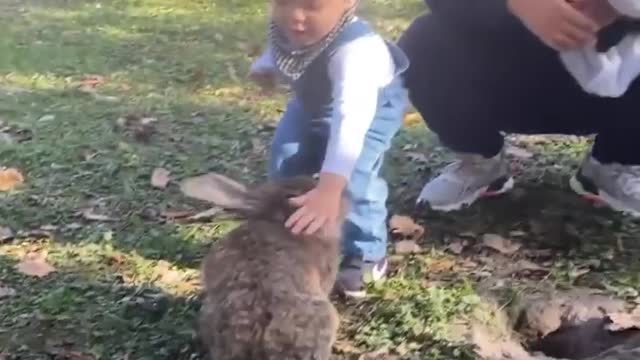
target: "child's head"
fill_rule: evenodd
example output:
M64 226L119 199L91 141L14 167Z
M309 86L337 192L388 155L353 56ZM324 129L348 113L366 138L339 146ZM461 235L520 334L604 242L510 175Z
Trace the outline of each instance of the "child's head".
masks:
M357 0L271 0L272 6L272 19L278 27L284 33L291 44L297 47L302 47L313 44L325 37L340 21L343 15L353 7Z

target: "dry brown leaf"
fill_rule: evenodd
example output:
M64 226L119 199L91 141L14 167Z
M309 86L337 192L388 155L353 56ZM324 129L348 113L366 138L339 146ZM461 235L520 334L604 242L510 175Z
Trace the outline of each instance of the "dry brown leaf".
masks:
M424 251L423 250L415 241L411 240L404 240L396 243L395 244L395 253L400 255L420 253Z
M446 258L441 258L439 259L434 259L428 262L428 267L429 273L433 273L433 274L451 271L456 265L456 261Z
M161 283L168 284L176 284L182 281L183 275L177 271L172 269L170 263L166 261L162 260L157 263L154 271L155 275Z
M4 298L15 296L16 292L15 290L9 287L5 287L0 285L0 300Z
M187 219L191 221L205 221L213 218L218 215L221 211L221 209L219 208L212 208L198 213L192 216L189 216Z
M495 250L505 255L512 255L520 249L522 245L520 244L504 238L502 236L495 234L484 234L482 240L484 246Z
M404 238L414 240L420 239L424 234L425 230L422 226L415 223L413 219L407 216L399 215L393 215L389 222L390 228L392 233L400 235Z
M361 355L358 359L359 360L397 360L401 358L399 356L390 354L385 351L376 351L374 352L366 353Z
M152 174L151 181L152 186L157 188L164 189L166 188L171 179L170 178L170 171L167 170L163 168L155 168Z
M41 278L46 276L51 273L57 271L54 267L47 263L43 255L38 253L29 253L15 266L16 270L23 274L27 275Z
M189 217L193 215L193 211L187 210L174 210L168 209L170 210L165 210L161 212L161 216L166 219L171 220L181 219Z
M80 211L80 215L86 219L86 220L102 222L112 222L117 220L113 218L106 215L98 214L95 213L93 208L87 208Z
M5 192L12 190L16 188L24 183L24 177L21 172L17 169L13 168L0 168L0 191Z

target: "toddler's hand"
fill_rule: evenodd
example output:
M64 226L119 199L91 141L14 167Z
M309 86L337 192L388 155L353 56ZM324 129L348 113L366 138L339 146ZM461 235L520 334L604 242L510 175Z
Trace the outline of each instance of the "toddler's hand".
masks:
M301 196L291 199L292 204L300 208L292 214L286 222L285 226L291 229L292 233L311 235L321 230L328 232L338 231L337 224L341 209L340 208L342 192L346 184L346 180L336 175L328 174L322 174L317 187L305 194Z

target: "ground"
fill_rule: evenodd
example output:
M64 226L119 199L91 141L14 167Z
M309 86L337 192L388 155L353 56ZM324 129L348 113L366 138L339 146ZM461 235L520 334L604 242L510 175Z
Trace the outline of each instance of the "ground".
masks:
M200 222L176 219L208 209L205 203L185 199L176 186L177 180L210 171L222 172L247 181L264 179L265 149L284 103L284 94L268 97L244 79L249 64L259 53L265 36L266 2L255 0L103 0L2 0L0 10L0 167L15 168L24 178L5 176L0 182L23 182L0 194L0 359L200 359L198 349L193 340L193 324L198 308L198 273L200 261L209 246L237 223L222 217ZM371 297L361 302L339 303L343 320L336 357L354 359L371 352L432 359L475 358L465 331L489 289L502 309L510 308L522 294L546 288L590 287L631 301L639 297L638 222L589 205L571 194L566 183L589 145L589 139L524 137L511 139L510 161L518 175L518 187L512 194L484 202L462 212L447 214L414 211L412 205L422 184L450 157L415 115L409 115L388 159L386 170L392 185L391 212L408 215L426 228L425 236L392 246L394 275L382 285L371 289ZM388 37L395 39L413 16L425 10L422 0L373 0L366 2L362 11ZM172 180L166 189L153 187L150 180L155 168L168 169Z

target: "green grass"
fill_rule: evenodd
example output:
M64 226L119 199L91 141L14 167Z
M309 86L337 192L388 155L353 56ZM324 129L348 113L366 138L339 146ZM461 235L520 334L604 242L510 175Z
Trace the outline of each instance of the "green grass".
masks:
M20 234L15 241L0 244L0 286L14 288L16 296L0 299L0 351L22 359L43 359L69 348L100 359L200 359L200 354L192 339L199 294L198 273L200 261L210 244L236 224L225 219L187 225L160 221L158 214L170 210L206 210L206 204L185 200L173 183L167 190L156 190L149 185L153 168L164 167L177 179L214 170L245 180L264 179L265 150L284 103L284 94L268 98L245 80L246 70L264 42L267 4L256 0L116 0L94 1L62 0L4 0L0 5L0 118L15 143L0 143L0 166L16 167L25 174L25 186L0 195L0 225ZM428 228L424 255L395 258L394 277L372 290L372 297L363 302L339 305L344 318L337 357L356 358L362 353L381 350L427 359L473 358L468 343L451 324L465 324L481 299L476 291L477 271L491 272L499 268L500 261L481 263L471 270L463 264L484 254L475 248L457 257L441 252L444 243L465 233L472 242L483 233L524 232L522 240L528 248L553 248L552 274L542 281L550 286L592 285L632 299L639 284L636 239L638 224L604 210L592 210L567 192L566 180L588 144L585 140L562 139L518 144L539 155L529 159L512 159L523 170L524 187L513 195L489 201L455 215L415 214ZM450 157L420 123L403 128L389 157L387 172L392 184L392 208L397 212L411 212L411 205L424 180ZM389 38L396 38L412 17L424 9L421 0L383 1L368 1L362 11ZM43 279L23 275L13 267L29 252L43 252L58 271ZM131 115L157 118L148 141L138 141L130 131L117 127L117 119ZM77 214L88 207L115 221L88 221ZM79 87L95 74L101 77L95 92L84 91ZM532 280L526 276L508 280L526 288ZM591 272L578 277L574 274L589 263ZM410 153L425 153L428 158L408 160Z

